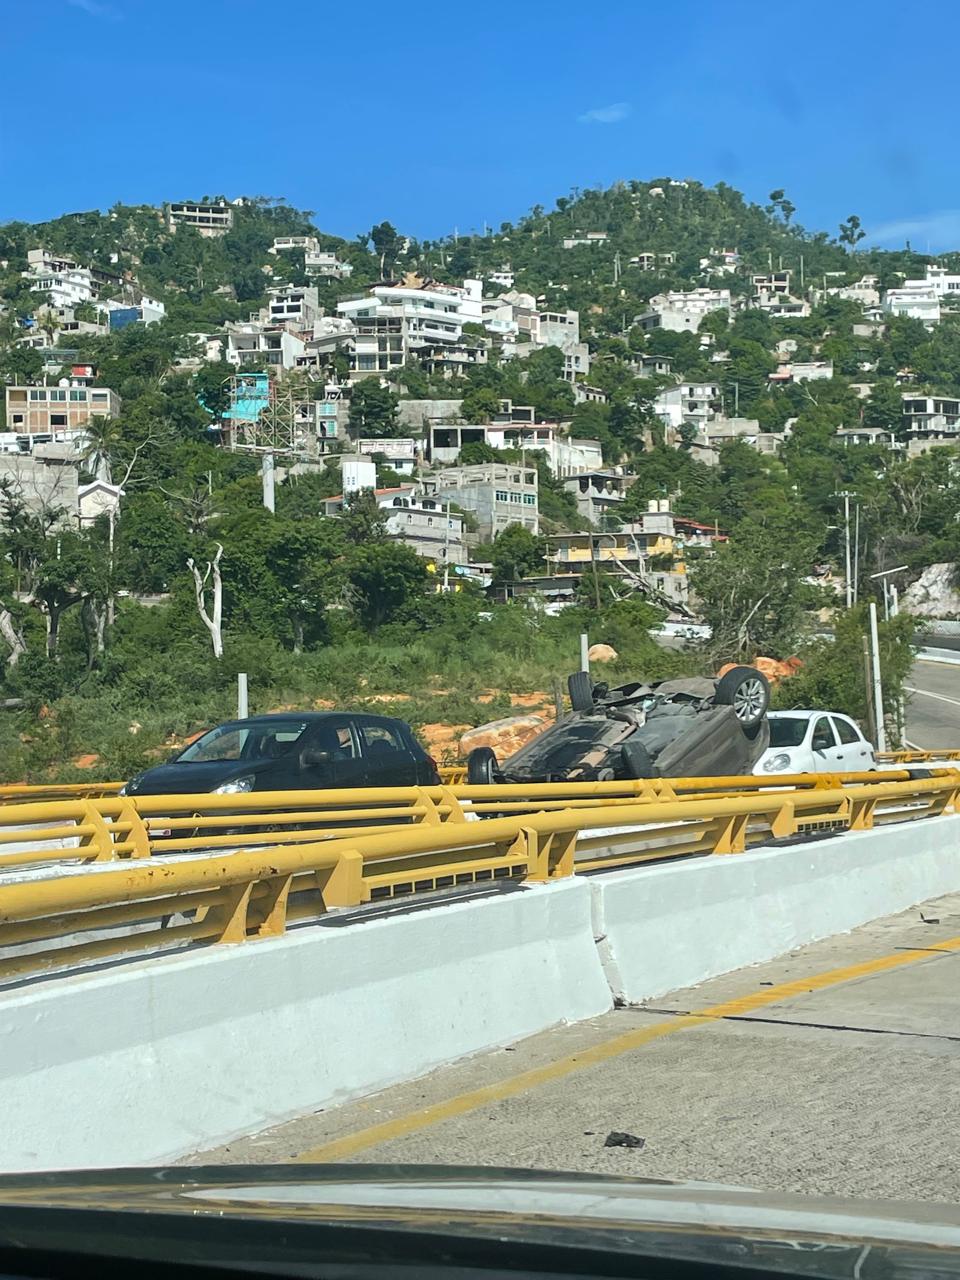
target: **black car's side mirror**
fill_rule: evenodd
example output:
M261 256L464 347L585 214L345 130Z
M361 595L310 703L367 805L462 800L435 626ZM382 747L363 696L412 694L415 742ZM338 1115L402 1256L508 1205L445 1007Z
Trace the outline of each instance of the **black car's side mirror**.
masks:
M300 753L299 762L301 770L305 770L315 768L323 768L329 765L331 756L329 752L313 748L306 748Z

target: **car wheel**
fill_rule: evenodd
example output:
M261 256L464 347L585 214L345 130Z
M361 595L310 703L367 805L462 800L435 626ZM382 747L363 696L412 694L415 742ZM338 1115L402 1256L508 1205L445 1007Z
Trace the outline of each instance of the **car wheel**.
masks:
M589 673L584 671L578 671L571 674L568 678L568 689L572 708L576 713L591 710L594 704L594 687Z
M761 722L769 707L770 695L769 683L764 675L753 668L738 666L725 673L718 682L714 698L715 704L731 706L743 729L752 728Z
M659 772L647 747L641 742L630 739L621 746L621 756L627 778L634 779L652 778L658 776Z
M490 785L496 782L497 760L495 753L490 747L482 746L475 748L468 754L466 768L468 785Z

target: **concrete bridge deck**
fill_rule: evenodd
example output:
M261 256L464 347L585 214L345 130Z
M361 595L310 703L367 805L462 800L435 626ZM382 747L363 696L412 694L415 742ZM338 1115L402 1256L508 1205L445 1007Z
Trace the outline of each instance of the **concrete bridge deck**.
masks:
M844 934L655 1000L548 1031L342 1107L329 1109L199 1155L190 1162L254 1163L295 1160L482 1164L581 1170L709 1181L788 1191L957 1201L960 1197L960 1166L954 1158L960 1138L960 894L952 894ZM611 1130L643 1138L642 1147L604 1146Z

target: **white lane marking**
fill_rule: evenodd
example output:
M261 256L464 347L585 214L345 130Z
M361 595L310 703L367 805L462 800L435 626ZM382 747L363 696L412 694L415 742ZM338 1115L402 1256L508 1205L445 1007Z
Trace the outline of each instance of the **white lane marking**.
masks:
M923 690L908 686L905 686L906 691L928 697L951 704L951 705L960 706L960 700L926 690Z

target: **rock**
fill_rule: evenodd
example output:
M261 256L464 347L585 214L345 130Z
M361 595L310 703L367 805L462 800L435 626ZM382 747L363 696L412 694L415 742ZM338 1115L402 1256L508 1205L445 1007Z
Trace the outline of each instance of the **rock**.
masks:
M619 656L617 651L613 647L606 644L598 643L589 646L587 657L590 662L608 662L615 661Z
M747 665L751 666L766 676L771 685L775 685L798 672L802 666L801 660L794 656L782 661L768 657L758 656L751 664L726 663L718 670L717 675L721 676L738 665Z
M458 740L461 733L468 729L469 725L449 725L441 723L428 723L420 727L419 735L428 753L436 758L450 760L456 759L458 754Z
M476 747L485 746L492 748L499 760L504 760L518 750L547 727L547 720L541 715L526 714L508 717L466 730L460 738L460 751L464 758Z
M900 598L900 606L904 611L926 618L960 618L960 585L957 581L955 566L949 563L936 563L925 568L920 577L903 592Z
M614 1147L643 1148L645 1144L645 1138L628 1133L616 1131L611 1131L607 1136L604 1142L604 1147Z
M99 760L99 755L91 753L79 756L73 762L74 766L79 769L88 769L94 766Z
M129 726L128 733L135 735L139 734L142 728L142 724L137 721L133 721Z

